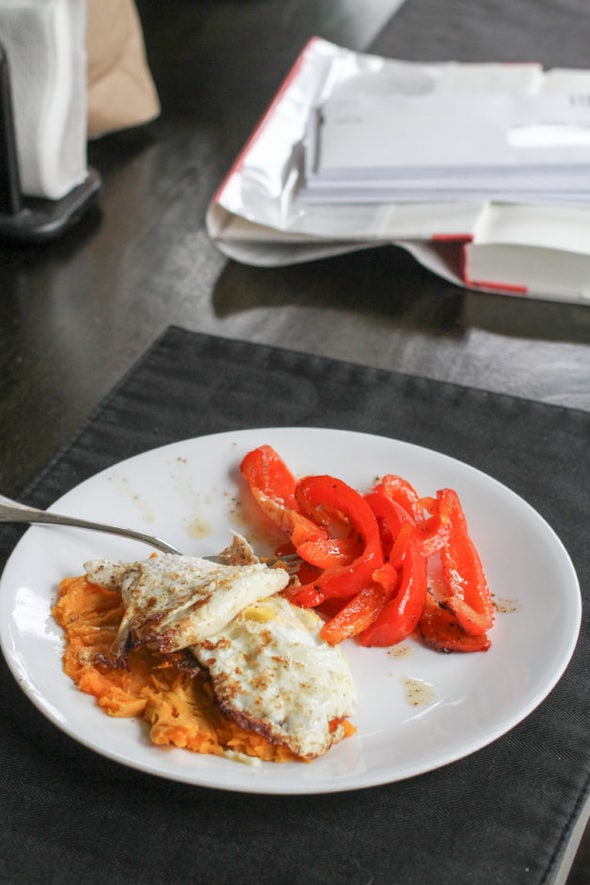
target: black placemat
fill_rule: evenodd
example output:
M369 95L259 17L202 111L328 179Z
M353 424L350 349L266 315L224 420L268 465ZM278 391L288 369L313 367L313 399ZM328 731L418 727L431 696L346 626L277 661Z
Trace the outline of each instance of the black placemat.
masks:
M398 783L348 793L306 797L249 796L173 783L119 766L78 745L45 720L21 692L3 662L0 671L0 879L7 882L133 883L194 881L212 883L405 883L446 882L543 883L552 879L586 793L590 768L589 629L587 613L580 642L567 672L546 701L511 733L467 758L431 773ZM486 471L528 500L554 527L570 552L587 595L589 564L587 537L590 414L248 343L210 337L170 327L99 408L74 440L25 493L26 501L43 506L100 469L148 448L207 433L258 426L325 426L383 434L436 449ZM0 533L2 563L19 533L15 528L3 526Z

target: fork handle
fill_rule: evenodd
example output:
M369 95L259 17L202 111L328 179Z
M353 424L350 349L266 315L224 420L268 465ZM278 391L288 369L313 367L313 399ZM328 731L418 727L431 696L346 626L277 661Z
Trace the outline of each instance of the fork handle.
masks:
M178 550L160 539L138 531L104 524L36 509L19 503L0 495L0 522L39 524L50 524L76 527L113 534L138 540L157 548L163 552L178 554Z
M0 522L30 523L35 522L47 522L60 524L63 517L30 507L0 495Z

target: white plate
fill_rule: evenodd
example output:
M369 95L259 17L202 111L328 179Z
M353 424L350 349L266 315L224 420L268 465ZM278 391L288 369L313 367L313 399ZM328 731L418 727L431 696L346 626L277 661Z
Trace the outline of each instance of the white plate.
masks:
M447 485L459 492L495 598L513 611L499 614L492 632L493 647L486 654L442 655L408 640L400 650L362 649L350 641L345 644L360 697L356 734L311 764L261 764L254 767L219 758L150 746L142 722L107 717L89 696L82 695L61 670L62 637L49 612L61 577L81 573L83 561L93 557L144 558L150 550L139 543L99 533L59 527L38 526L28 529L10 558L0 582L0 636L5 657L22 690L51 721L82 744L118 762L168 779L238 791L285 794L333 792L392 782L432 770L476 751L514 727L546 697L566 668L576 643L581 620L581 600L576 574L563 545L547 523L521 498L483 473L436 452L386 438L327 429L277 428L231 432L183 441L136 456L87 480L58 500L52 509L88 518L132 526L163 537L189 554L215 552L227 543L230 527L246 533L259 549L262 542L259 531L248 529L239 499L241 489L238 465L245 452L265 442L274 446L296 474L331 473L364 490L377 476L391 471L403 475L425 496ZM417 706L410 705L408 685L420 688Z

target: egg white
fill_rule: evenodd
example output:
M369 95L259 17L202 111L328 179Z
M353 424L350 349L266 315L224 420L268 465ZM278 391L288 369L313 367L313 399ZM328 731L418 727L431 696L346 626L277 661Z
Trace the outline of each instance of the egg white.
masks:
M165 654L189 648L200 665L207 669L220 708L243 727L251 729L288 748L299 757L311 759L323 754L346 734L343 721L356 712L356 690L345 654L320 638L322 620L314 613L295 606L280 594L290 579L286 571L260 563L245 540L236 535L227 552L229 565L194 557L166 554L131 563L96 560L84 564L89 580L120 591L125 611L112 651L123 658L128 644L147 643Z
M218 702L223 710L242 725L263 734L272 741L286 745L298 756L310 759L325 753L331 745L344 737L342 720L354 714L356 707L356 691L346 657L340 648L331 646L320 638L321 620L317 615L293 605L282 596L273 596L244 609L225 627L191 650L199 662L208 669Z

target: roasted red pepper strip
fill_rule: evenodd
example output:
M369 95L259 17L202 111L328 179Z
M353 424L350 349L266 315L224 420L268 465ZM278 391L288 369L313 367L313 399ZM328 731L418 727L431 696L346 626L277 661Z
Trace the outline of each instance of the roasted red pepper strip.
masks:
M378 616L387 598L383 589L377 585L372 585L361 590L340 609L330 620L325 623L320 632L321 637L332 645L336 644L361 632L372 624Z
M485 651L491 644L486 632L494 622L494 606L479 556L469 535L463 510L456 492L447 488L437 492L436 498L420 498L409 482L394 474L385 475L365 499L340 480L330 476L316 476L297 481L271 446L262 446L246 455L241 465L242 473L262 509L284 532L306 562L300 580L308 582L291 593L293 600L304 606L321 606L329 619L322 632L332 644L356 634L363 645L390 646L412 633L419 621L424 642L440 651ZM427 560L439 549L444 577L441 598L435 600L425 592Z
M431 515L417 522L417 529L421 542L423 555L428 557L442 548L448 541L451 530L451 523L449 509L449 500L445 497L423 498L420 502L420 507Z
M287 588L288 598L294 603L304 608L313 608L318 606L325 602L327 598L323 593L319 583L320 577L315 581L293 589Z
M365 496L365 500L374 514L378 523L383 550L385 558L389 558L391 550L403 527L407 525L415 525L414 520L400 504L381 493L373 491Z
M362 553L362 541L355 535L354 537L336 538L318 538L307 540L297 546L297 552L304 561L323 569L348 565Z
M490 640L485 633L475 636L467 634L459 624L454 614L427 595L427 597L419 624L419 631L425 643L430 647L442 652L466 652L487 651L491 644Z
M450 534L450 521L446 503L436 498L414 498L412 487L395 475L387 477L370 493L365 497L378 519L382 535L382 540L386 550L388 536L396 536L403 524L408 522L416 526L417 534L421 542L423 556L430 556L445 544ZM388 490L396 492L398 500L388 495ZM410 506L414 513L419 514L419 519L409 514ZM430 514L426 519L422 515L425 510ZM399 501L404 501L405 506Z
M255 498L263 510L279 528L285 532L303 560L319 568L326 568L348 564L360 554L362 548L357 538L333 537L325 526L301 514L295 496L296 480L284 462L272 447L264 445L248 453L242 461L240 469Z
M436 493L449 515L451 530L447 543L441 548L441 556L445 580L449 593L448 597L444 601L444 605L453 612L459 624L465 632L473 636L482 635L493 626L495 613L492 597L478 553L469 535L466 519L457 493L451 489L444 489Z
M372 581L380 586L386 592L387 596L391 596L397 586L399 577L397 569L389 562L385 562L382 566L374 571L372 575Z
M399 569L407 553L408 547L411 541L417 541L417 537L415 527L406 523L401 529L388 555L388 561L394 568Z
M295 495L296 479L275 450L270 445L263 445L247 453L240 465L240 470L250 487L268 497L286 509L297 509Z
M414 488L407 480L395 474L387 474L381 478L380 482L371 491L380 494L400 505L414 520L419 520L421 516L420 499L418 494Z
M298 507L295 497L296 480L284 462L271 446L263 445L249 452L243 459L240 465L240 470L254 497L262 509L279 528L286 533L295 547L304 542L311 540L326 539L327 533L323 528L298 512Z
M370 585L372 573L384 563L379 530L376 519L370 508L361 495L341 480L328 475L308 476L298 482L296 488L296 499L302 513L317 516L320 509L325 507L332 513L337 511L349 522L352 536L358 536L362 545L362 554L347 565L336 568L327 568L314 584L302 586L292 597L299 605L316 606L325 599L333 596L347 598Z
M401 641L411 634L418 625L427 593L426 570L427 563L420 550L420 544L414 533L410 530L405 555L402 561L399 582L394 596L386 602L374 623L359 635L359 640L363 646L378 646L385 647L393 645Z

